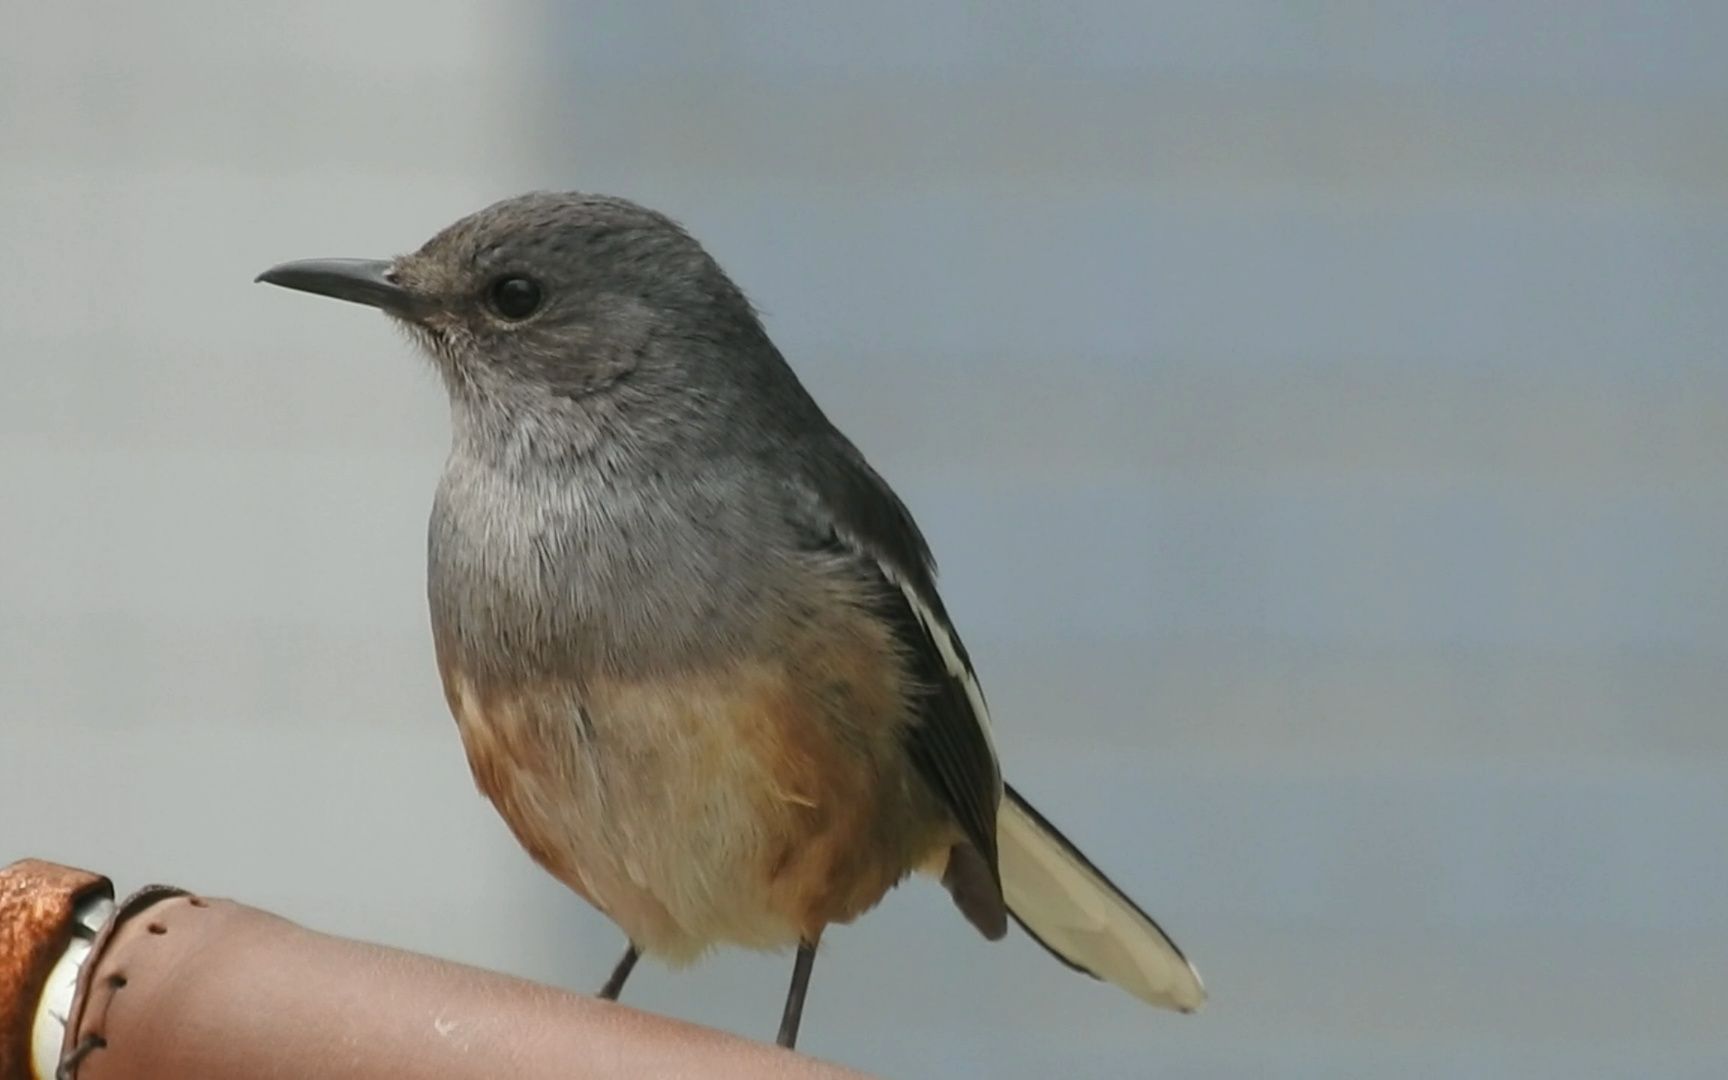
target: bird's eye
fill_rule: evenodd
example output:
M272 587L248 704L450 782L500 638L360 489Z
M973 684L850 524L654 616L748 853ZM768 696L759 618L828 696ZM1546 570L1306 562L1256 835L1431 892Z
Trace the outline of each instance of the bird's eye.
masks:
M542 305L543 293L540 284L531 278L520 276L505 276L494 281L487 290L488 303L497 314L508 320L522 320L530 316Z

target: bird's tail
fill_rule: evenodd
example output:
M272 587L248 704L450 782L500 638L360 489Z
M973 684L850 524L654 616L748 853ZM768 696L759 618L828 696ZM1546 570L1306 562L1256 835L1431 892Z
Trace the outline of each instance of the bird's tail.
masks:
M1004 899L1015 920L1045 948L1069 966L1117 986L1150 1004L1191 1013L1203 1004L1207 996L1198 974L1169 936L1011 787L1007 787L998 815L999 857Z

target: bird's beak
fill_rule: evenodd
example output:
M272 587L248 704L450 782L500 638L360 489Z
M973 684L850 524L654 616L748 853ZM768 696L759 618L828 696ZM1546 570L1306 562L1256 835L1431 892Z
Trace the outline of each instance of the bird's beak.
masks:
M422 306L421 298L394 279L391 261L359 259L310 259L284 263L258 274L257 281L371 306L406 317L412 317Z

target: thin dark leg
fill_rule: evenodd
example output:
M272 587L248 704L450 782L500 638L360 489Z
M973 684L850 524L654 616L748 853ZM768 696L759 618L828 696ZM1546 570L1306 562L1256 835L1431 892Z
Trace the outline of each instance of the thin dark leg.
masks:
M798 949L791 982L783 1011L783 1017L777 1041L780 1046L791 1048L795 1046L808 985L813 965L816 946L810 942L801 942Z
M613 1001L617 999L640 956L638 948L631 943L617 964L611 975L598 993L598 997L603 1000Z

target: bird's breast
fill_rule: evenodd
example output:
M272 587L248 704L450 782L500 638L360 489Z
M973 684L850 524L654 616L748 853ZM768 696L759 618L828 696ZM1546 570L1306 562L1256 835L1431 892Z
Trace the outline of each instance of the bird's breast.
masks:
M507 477L460 468L446 475L432 515L429 588L440 669L476 781L536 860L613 917L644 947L676 959L717 941L778 945L858 914L950 837L951 827L911 773L902 742L909 693L900 653L856 579L835 573L830 563L784 552L752 492L694 480L680 486Z
M429 597L435 629L483 668L519 664L549 675L647 672L739 653L774 610L784 605L789 575L771 532L760 531L750 495L696 478L628 480L595 470L510 472L453 459L439 487L429 527Z

